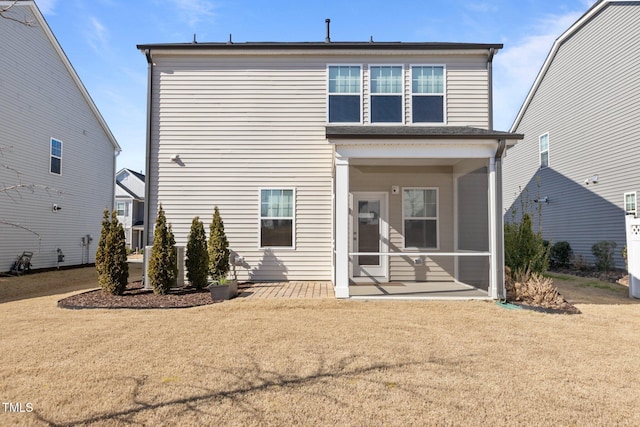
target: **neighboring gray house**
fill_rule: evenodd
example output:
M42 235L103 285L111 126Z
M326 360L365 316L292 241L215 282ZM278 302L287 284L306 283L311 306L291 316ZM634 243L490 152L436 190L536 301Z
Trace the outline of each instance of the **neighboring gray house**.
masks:
M553 242L568 241L576 254L592 262L591 246L598 241L611 240L617 242L616 267L625 268L620 251L625 243L625 213L636 214L636 195L640 188L640 33L640 1L599 1L556 40L513 124L511 131L525 134L525 139L516 146L508 150L504 163L504 207L508 221L512 207L520 208L522 198L537 199L540 204L533 204L533 211L541 207L543 236Z
M120 148L40 12L33 1L19 1L8 11L8 15L22 22L31 21L30 26L8 19L0 19L0 118L0 188L7 190L0 193L0 271L8 271L18 255L26 251L33 252L33 268L46 268L58 266L58 255L65 255L59 266L77 265L94 262L104 208L113 208L115 160ZM0 7L8 6L14 2L0 1Z
M129 169L124 168L116 174L115 205L119 222L122 223L125 233L127 247L133 251L137 251L143 248L144 244L143 238L144 234L143 230L145 181L145 176L142 174Z
M492 61L501 44L437 43L330 42L321 43L203 43L139 45L149 65L149 109L147 150L145 239L151 245L154 220L161 202L179 245L185 245L193 216L200 216L208 228L215 205L219 207L240 280L265 281L300 280L331 280L339 299L355 295L361 283L400 283L395 292L421 283L440 283L440 296L478 295L486 299L503 296L501 157L505 149L523 136L492 130Z

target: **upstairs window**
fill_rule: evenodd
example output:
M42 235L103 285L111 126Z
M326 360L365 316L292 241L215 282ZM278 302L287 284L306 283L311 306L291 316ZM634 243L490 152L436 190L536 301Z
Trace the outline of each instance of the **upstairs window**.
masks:
M361 95L362 89L361 70L361 66L329 66L329 79L328 83L329 87L329 106L328 121L331 123L361 123Z
M126 212L126 203L124 202L117 202L117 216L125 216Z
M544 168L549 167L549 134L545 133L539 137L539 141L540 163L540 168Z
M260 189L260 248L266 248L275 247L294 248L294 189Z
M632 215L636 216L637 212L636 205L636 192L626 192L628 193L624 193L624 201L625 213L628 215Z
M61 175L62 146L63 144L62 142L52 138L50 142L50 173Z
M403 123L403 105L402 101L403 83L403 70L402 66L370 66L370 73L371 113L370 123Z
M438 248L438 192L437 188L407 188L403 190L403 220L404 248Z
M412 123L445 123L444 106L444 95L445 91L444 76L444 66L414 66L411 68L412 78Z

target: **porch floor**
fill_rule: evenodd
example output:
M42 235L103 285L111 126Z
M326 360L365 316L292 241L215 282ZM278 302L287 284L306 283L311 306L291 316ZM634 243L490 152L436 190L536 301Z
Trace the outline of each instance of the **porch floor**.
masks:
M444 299L448 300L455 299L490 299L488 292L460 282L450 281L431 281L429 282L401 282L379 283L364 283L350 284L349 289L350 297L354 299Z

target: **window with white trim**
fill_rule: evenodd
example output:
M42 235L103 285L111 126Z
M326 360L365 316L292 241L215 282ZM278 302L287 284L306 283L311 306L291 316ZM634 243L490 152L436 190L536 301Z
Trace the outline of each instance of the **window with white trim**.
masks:
M540 168L544 168L549 167L549 134L545 133L539 137L539 141L540 163Z
M294 189L260 189L260 248L266 248L277 247L290 248L294 248L295 210L295 193Z
M370 123L403 123L403 66L370 66L369 78L370 80Z
M125 216L126 203L124 202L117 202L117 215L120 216Z
M636 192L628 192L624 193L624 203L625 213L628 215L637 215L636 194Z
M403 224L404 248L429 248L433 249L438 248L438 188L403 188Z
M361 66L341 66L328 66L328 122L333 123L361 123L361 92L362 94Z
M51 137L50 144L50 173L61 175L62 146L63 145L62 141L57 140Z
M412 108L412 123L445 123L445 104L444 100L445 88L445 70L444 66L411 66L411 77L412 81L411 90L412 98L411 102Z

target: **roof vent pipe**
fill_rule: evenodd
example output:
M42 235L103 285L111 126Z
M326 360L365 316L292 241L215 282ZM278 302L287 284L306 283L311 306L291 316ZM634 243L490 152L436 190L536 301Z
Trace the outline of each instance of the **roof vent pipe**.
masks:
M325 19L326 27L326 34L325 43L329 43L331 42L330 35L330 19L326 18L328 19Z

